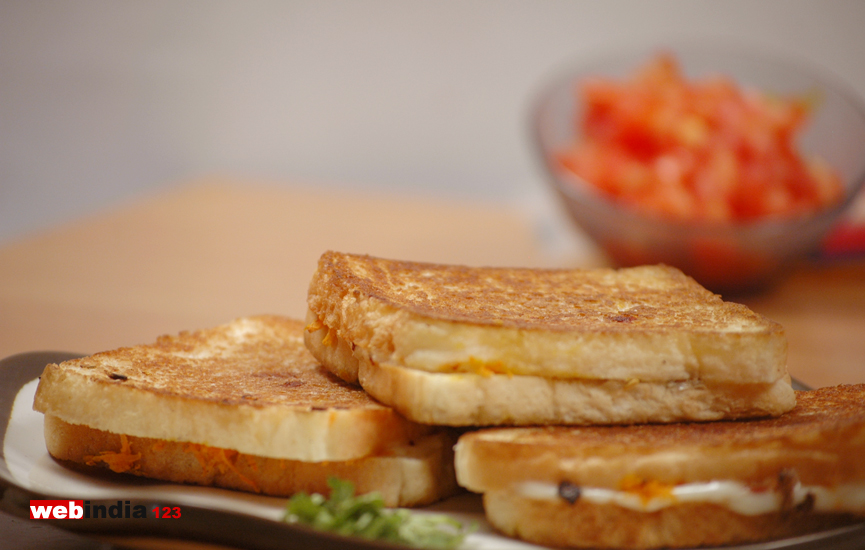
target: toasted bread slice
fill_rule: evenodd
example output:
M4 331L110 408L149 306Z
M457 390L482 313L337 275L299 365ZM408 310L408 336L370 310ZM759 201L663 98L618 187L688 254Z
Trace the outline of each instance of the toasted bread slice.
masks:
M414 423L328 372L309 353L302 342L303 322L276 316L245 317L215 328L160 337L154 344L129 347L46 366L37 388L33 408L46 414L46 437L53 457L82 462L84 457L115 450L119 436L135 443L142 459L125 470L138 475L197 483L210 480L222 486L260 487L267 493L273 488L284 495L303 477L310 474L314 484L330 475L355 471L357 479L379 479L381 492L402 493L402 486L388 485L421 461L429 471L440 472L452 458L449 442L454 438L447 430ZM241 474L255 482L247 485L231 468L213 479L203 463L198 471L181 465L190 463L190 449L208 448L236 458L236 468L255 463L262 475ZM452 490L455 484L445 475L434 486L419 484L431 490L417 502L433 500ZM384 472L389 465L397 469L377 477L363 472ZM110 442L113 447L99 447Z
M493 428L461 435L455 457L457 481L470 490L484 494L487 516L501 530L539 543L572 546L647 548L693 546L763 540L856 521L865 513L865 384L798 392L797 408L776 418L736 421L620 426Z
M741 305L725 302L674 268L655 266L621 269L559 269L482 268L397 261L327 251L321 258L309 287L306 346L328 369L347 381L361 384L369 393L413 420L450 425L501 424L664 421L777 415L793 407L795 400L786 370L786 338L781 327ZM622 414L614 400L621 385L645 385L653 393L678 402L654 416L646 413L655 405L634 406L635 415ZM537 416L534 398L552 387L566 388L554 415ZM450 387L453 381L457 388L448 400L446 389L434 413L415 399L430 386ZM491 411L487 405L492 388L507 391L508 411ZM676 393L675 388L700 388L713 396L711 410L694 400L691 392ZM458 412L470 397L484 394L478 412ZM594 403L583 403L584 392L597 398ZM604 392L604 382L612 382L612 392ZM532 395L520 396L525 387Z
M813 514L794 509L786 513L765 514L754 516L740 515L716 504L684 504L676 507L659 510L650 515L636 512L611 504L566 503L526 498L507 492L484 493L483 500L488 521L504 534L549 547L632 549L677 548L700 548L781 539L849 525L858 521L855 517L844 514Z
M65 422L49 414L45 419L45 439L50 454L57 459L91 467L106 468L116 472L172 482L218 487L277 496L289 496L300 491L327 495L330 490L328 479L333 476L352 482L359 494L378 490L387 506L418 506L430 503L454 494L458 490L454 479L452 447L456 440L455 433L437 432L419 438L411 444L394 445L378 454L346 461L312 462L264 457L200 444L123 435Z
M366 456L429 433L432 429L404 419L391 408L378 403L365 392L330 375L307 351L302 342L303 323L277 316L245 317L215 328L160 337L155 344L122 348L45 367L34 400L34 409L71 423L120 434L197 443L273 458L310 461L347 460Z
M650 422L705 421L781 414L791 399L791 380L786 376L773 384L708 384L698 380L660 382L558 379L535 376L459 374L432 373L389 365L362 364L360 368L360 383L371 395L380 396L398 411L417 422L458 426L520 425L543 425L560 424L577 425L646 423Z

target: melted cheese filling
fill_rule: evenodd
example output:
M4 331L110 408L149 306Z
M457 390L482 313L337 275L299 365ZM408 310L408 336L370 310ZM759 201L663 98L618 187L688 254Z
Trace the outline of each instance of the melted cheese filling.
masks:
M751 516L780 511L785 504L781 492L770 490L757 491L742 483L734 481L710 481L669 486L656 494L604 488L580 487L579 499L595 504L613 504L635 511L652 512L681 503L708 503L723 506L739 514ZM794 507L804 503L809 497L813 499L813 510L820 512L851 512L865 513L865 484L843 484L831 488L819 486L804 486L797 482L791 491L791 501L786 505ZM516 486L517 495L527 498L545 500L558 500L566 502L559 494L559 488L556 484L537 482L524 482Z

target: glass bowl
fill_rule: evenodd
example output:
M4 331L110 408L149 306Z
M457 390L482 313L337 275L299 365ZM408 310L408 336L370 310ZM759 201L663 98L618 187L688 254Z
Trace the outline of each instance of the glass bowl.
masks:
M795 262L814 252L865 183L865 108L858 97L840 83L819 71L779 57L731 48L684 45L617 53L564 70L543 87L535 100L532 113L532 130L536 149L549 180L572 220L594 240L617 266L663 263L677 267L711 290L723 293L751 292L768 286ZM805 217L762 219L740 222L720 222L673 220L650 216L608 197L561 165L556 156L580 137L581 108L577 93L579 83L588 76L628 77L662 51L673 54L687 80L715 74L731 77L738 85L785 96L806 94L819 99L797 141L799 152L805 156L818 155L837 171L844 186L844 197L830 207Z

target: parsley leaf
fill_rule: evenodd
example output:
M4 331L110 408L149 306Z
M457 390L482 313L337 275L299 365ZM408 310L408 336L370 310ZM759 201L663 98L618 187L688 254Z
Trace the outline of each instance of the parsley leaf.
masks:
M458 547L471 529L464 529L460 522L445 515L416 514L404 509L387 510L380 494L376 492L355 496L355 486L350 482L336 478L331 478L327 481L331 491L329 500L320 494L297 493L288 501L284 518L285 522L305 524L317 529L329 531L344 535L389 541L414 547L441 550L450 550Z

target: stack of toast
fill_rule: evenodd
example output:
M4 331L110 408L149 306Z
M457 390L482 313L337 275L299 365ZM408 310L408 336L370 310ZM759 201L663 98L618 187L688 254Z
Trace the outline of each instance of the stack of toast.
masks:
M794 393L786 367L787 342L782 327L743 306L723 301L677 270L663 266L610 269L547 270L440 265L325 252L310 283L305 323L274 316L247 317L217 328L160 338L155 344L121 349L46 367L33 406L44 413L48 451L59 460L160 479L284 495L300 491L328 493L327 478L334 475L354 482L360 491L381 490L389 506L417 506L441 499L463 488L482 494L488 521L505 534L554 546L646 548L718 545L782 537L855 521L865 514L865 436L865 385Z

